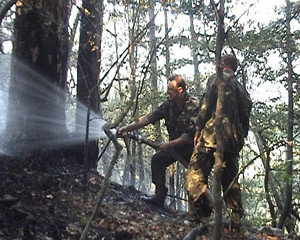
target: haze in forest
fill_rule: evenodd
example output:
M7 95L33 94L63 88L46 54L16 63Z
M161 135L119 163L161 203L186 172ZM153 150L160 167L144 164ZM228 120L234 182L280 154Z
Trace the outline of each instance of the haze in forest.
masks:
M3 80L0 87L0 139L9 141L4 134L7 123L6 118L8 113L12 115L14 120L25 117L43 132L51 131L56 138L45 136L47 135L39 137L39 141L59 148L66 145L74 145L85 141L87 112L87 107L83 104L77 101L75 97L58 88L51 84L51 82L42 76L28 69L33 75L37 75L39 82L34 84L29 82L24 79L20 81L24 84L30 84L27 88L30 92L29 97L35 100L24 106L27 108L35 108L35 105L40 102L52 102L56 107L57 111L52 110L48 117L36 115L23 115L23 109L16 110L15 106L11 106L8 102L9 86L10 82L9 79L12 73L10 71L10 64L11 60L9 55L1 55L1 60L0 75ZM106 136L102 128L105 122L99 115L91 111L89 131L89 139L93 140L105 137ZM31 141L26 144L24 140L28 141L27 136L21 136L18 140L28 148L33 150L39 146L39 142ZM60 137L60 130L67 126L69 136L64 138ZM8 155L12 155L15 153L6 151L9 146L0 146L0 152L4 153ZM20 84L15 86L11 85L10 87L15 90L22 93L24 86ZM66 101L65 111L61 111L62 101ZM15 64L25 67L21 62L14 61ZM17 126L15 122L10 122L16 129ZM78 124L76 126L76 111L77 111ZM55 91L49 91L49 89L53 89ZM66 116L61 116L63 112ZM50 125L52 129L48 129ZM17 145L19 143L12 143Z
M23 106L33 109L38 102L53 102L58 112L54 111L47 115L43 113L42 118L37 113L26 116L40 127L41 132L47 132L47 126L51 126L51 134L58 136L50 139L46 135L40 140L59 146L83 143L79 148L65 151L66 155L72 151L78 162L83 163L85 143L87 107L76 101L76 97L86 104L85 100L92 95L84 89L93 89L99 79L104 80L99 87L101 93L92 99L97 113L91 112L89 139L95 140L87 152L93 161L99 161L99 174L107 174L116 149L113 141L108 142L97 139L104 136L101 126L105 123L99 115L119 127L134 120L158 106L165 98L165 90L168 76L173 73L182 74L188 83L190 93L201 99L208 77L215 72L216 18L208 0L193 3L205 2L205 7L198 7L194 13L189 1L175 1L167 8L170 31L170 46L164 38L166 34L164 27L164 11L161 1L157 1L156 9L160 11L154 27L154 36L150 36L148 28L145 33L134 45L131 52L126 50L134 28L136 34L147 25L150 17L148 6L144 6L140 13L136 8L135 1L105 1L102 41L101 46L84 44L93 37L100 36L87 22L78 10L77 6L72 5L75 14L72 20L78 20L79 24L75 26L72 21L65 24L69 28L64 36L72 45L70 62L64 75L57 71L57 79L47 79L32 72L46 89L35 84L31 85L29 97L34 98L36 102ZM251 127L239 160L241 171L239 176L243 191L243 197L246 215L244 219L253 225L274 224L283 212L281 208L286 199L286 190L290 188L286 183L287 176L286 165L293 162L293 171L290 175L294 185L298 185L299 155L295 146L294 160L289 162L286 152L290 142L294 141L299 146L299 125L297 119L293 120L295 138L288 140L287 133L288 113L287 94L295 96L294 112L297 118L299 114L299 94L295 77L294 92L289 90L287 86L292 78L288 76L285 56L288 45L282 40L289 36L285 27L285 1L243 0L241 1L226 1L226 6L229 10L225 20L226 27L234 25L235 20L239 19L237 24L232 29L232 36L236 39L226 39L223 52L230 53L234 51L243 65L238 68L238 78L249 91L254 103L252 112ZM151 193L153 187L150 174L151 158L154 150L133 141L126 142L118 139L123 148L117 163L112 171L111 180L135 187L145 193ZM1 77L0 90L0 133L6 125L6 114L9 110L8 95L10 72L10 60L1 61L0 72ZM179 193L180 197L185 198L185 192L179 189L184 185L184 169L178 164L171 170L167 180L169 186ZM137 133L151 139L166 141L164 123L160 124L161 129L155 129L152 125ZM65 48L56 48L54 43L51 50L41 48L48 55L66 56ZM299 193L297 186L293 190L293 210L299 215ZM294 47L293 71L297 74L299 70L299 49ZM296 47L299 42L299 31L295 31L294 22L299 22L299 15L290 23L294 34L293 43ZM153 49L157 50L155 69L150 69L151 60L150 55ZM3 43L5 53L1 56L9 58L11 42L7 41ZM70 94L58 90L55 85L48 84L44 80L62 85ZM60 138L61 131L66 125L70 138ZM11 119L22 119L25 115L15 110ZM194 40L190 16L194 16L196 35ZM101 60L93 55L91 49L101 50ZM186 205L177 200L175 209L185 209ZM22 96L22 84L10 87L16 89ZM76 30L75 42L71 41L71 30ZM157 39L156 44L161 43L158 48L151 45L151 39ZM18 141L23 142L29 138L20 134ZM295 221L295 229L300 229L299 216ZM123 51L129 54L123 60L120 56ZM275 11L274 5L280 6L280 14ZM97 27L101 26L98 20L92 19ZM75 126L76 117L80 116L79 125ZM86 79L93 80L88 88ZM87 1L72 1L80 5ZM200 74L193 68L196 64L199 68ZM8 140L6 135L1 134L2 140ZM234 40L230 49L228 40ZM30 121L18 121L25 124L30 124ZM268 203L267 192L272 197ZM87 69L80 68L87 62ZM80 134L73 134L76 127ZM18 128L17 124L12 122L11 126ZM103 79L109 69L113 70ZM272 210L271 204L275 206L275 214ZM79 40L82 35L86 37L83 41ZM170 56L167 56L166 50L170 50ZM31 134L25 127L25 134ZM241 74L243 66L246 74ZM61 80L60 75L68 78ZM25 32L23 41L27 40ZM113 65L119 60L120 64ZM21 30L22 24L17 30ZM62 120L65 116L67 121ZM254 6L249 8L253 2Z

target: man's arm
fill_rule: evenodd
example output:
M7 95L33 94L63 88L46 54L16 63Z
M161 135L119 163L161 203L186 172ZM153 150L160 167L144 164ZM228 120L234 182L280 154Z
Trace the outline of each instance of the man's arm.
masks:
M139 118L137 122L132 122L129 124L125 126L118 129L117 132L117 136L123 136L126 132L130 132L143 127L149 124L150 123L147 117L145 116L143 116Z
M216 79L215 75L212 75L208 80L205 92L204 96L203 94L203 99L201 99L201 103L199 113L196 122L196 133L198 130L199 134L205 126L206 122L211 118L212 114L213 111L216 104L217 96L217 92Z

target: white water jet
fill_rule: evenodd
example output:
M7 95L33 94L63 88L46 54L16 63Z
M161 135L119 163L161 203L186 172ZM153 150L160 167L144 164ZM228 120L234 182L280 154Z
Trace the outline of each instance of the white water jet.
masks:
M9 124L11 129L23 129L17 124L24 122L34 128L46 133L51 133L50 135L46 134L37 137L38 141L33 137L24 136L19 133L15 141L8 144L16 144L19 142L26 145L26 149L31 149L33 150L43 143L56 148L85 142L86 129L87 107L78 101L73 97L64 91L53 85L45 78L39 74L31 70L25 65L17 61L13 64L20 64L20 68L31 73L29 74L39 81L29 81L24 77L19 75L18 83L14 85L9 81L10 72L8 67L4 63L0 67L0 81L1 79L0 89L0 153L10 155L5 146L1 144L7 138L10 133L5 131L7 124L7 114L10 114L10 120ZM89 140L92 140L107 137L102 129L103 125L107 122L94 112L90 112ZM12 105L12 102L9 103L9 87L13 87L14 91L21 95L26 95L29 103L22 102L19 107ZM39 109L42 105L51 106L51 112L44 108L42 112L38 112L33 109ZM61 133L62 129L68 129L68 136L62 137ZM6 60L6 62L11 60ZM77 117L77 126L76 124Z

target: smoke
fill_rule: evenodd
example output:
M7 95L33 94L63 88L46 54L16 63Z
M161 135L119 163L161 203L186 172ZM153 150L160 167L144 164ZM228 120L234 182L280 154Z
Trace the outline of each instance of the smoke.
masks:
M0 153L10 155L17 151L11 150L17 148L21 145L27 149L32 150L39 147L43 144L56 148L72 145L85 142L87 115L87 107L76 100L76 98L52 83L43 76L33 71L23 64L14 60L14 64L17 64L18 72L14 73L15 80L10 82L10 64L11 58L7 55L1 55L0 77L1 81L0 88L0 137L1 143L6 143L0 145ZM89 140L97 139L107 137L101 128L106 122L96 113L91 111L89 125ZM9 93L14 95L9 97Z

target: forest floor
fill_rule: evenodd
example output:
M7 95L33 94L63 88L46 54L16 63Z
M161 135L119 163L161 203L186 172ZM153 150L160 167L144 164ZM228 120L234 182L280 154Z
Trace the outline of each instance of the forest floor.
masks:
M88 173L88 188L83 183L84 176L83 167L73 161L62 158L58 158L45 161L42 156L37 157L29 156L22 161L2 156L0 160L0 239L26 239L30 240L41 239L45 240L70 239L79 239L84 228L94 209L97 202L96 198L100 191L104 178L95 172ZM127 240L132 239L141 240L145 239L160 240L170 240L183 239L195 227L184 223L186 214L182 212L176 212L170 209L159 210L140 201L141 193L132 187L124 186L114 183L110 183L98 214L89 229L88 239L101 239L105 240L112 239ZM266 239L275 240L288 239L287 237L269 232L263 232L251 227L243 228L242 233L232 233L224 228L223 235L224 240L234 239L239 240L255 239L259 240ZM189 239L211 239L211 231L210 231Z

